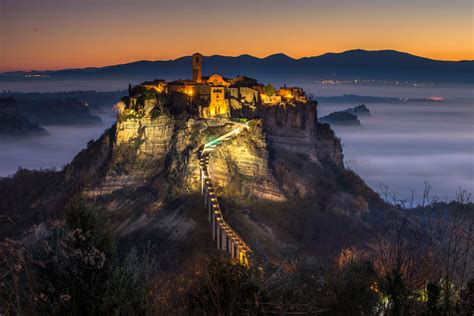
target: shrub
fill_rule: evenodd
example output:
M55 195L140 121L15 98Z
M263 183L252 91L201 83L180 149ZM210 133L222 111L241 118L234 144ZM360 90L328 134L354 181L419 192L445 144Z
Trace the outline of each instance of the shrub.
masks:
M50 222L43 233L47 236L26 247L21 241L6 240L0 244L0 258L1 270L5 275L0 283L0 313L5 314L87 315L111 314L116 315L145 314L148 308L147 297L147 278L151 266L148 260L142 263L134 250L121 262L118 258L115 246L115 238L103 217L99 211L76 200L65 211L66 217L64 221L58 220Z
M206 270L195 283L195 286L188 292L187 299L187 314L218 315L229 315L233 314L238 315L258 314L264 312L264 307L267 302L267 294L263 287L261 277L257 271L232 262L213 259L209 262Z
M332 284L334 292L335 303L332 307L332 314L339 315L368 315L373 313L377 306L379 301L379 295L376 288L377 284L377 275L374 268L369 261L356 262L347 263L342 269L337 271L337 275Z

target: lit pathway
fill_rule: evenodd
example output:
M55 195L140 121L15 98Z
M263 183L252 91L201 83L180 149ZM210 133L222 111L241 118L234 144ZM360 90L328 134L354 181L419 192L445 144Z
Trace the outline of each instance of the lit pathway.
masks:
M248 255L251 251L250 249L242 239L224 220L218 200L213 187L208 169L209 159L209 155L221 142L231 138L239 134L242 130L247 128L247 125L241 124L239 127L205 144L200 156L201 187L205 200L205 205L208 211L209 222L211 223L213 238L216 244L217 248L222 250L229 254L233 259L237 260L244 265L248 265Z

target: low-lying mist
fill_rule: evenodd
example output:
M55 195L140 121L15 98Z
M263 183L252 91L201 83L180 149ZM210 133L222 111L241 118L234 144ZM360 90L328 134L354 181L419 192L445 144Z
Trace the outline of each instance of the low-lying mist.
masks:
M76 154L81 150L86 147L88 141L98 138L105 130L111 126L115 118L112 113L101 114L102 123L97 125L71 126L43 126L48 132L49 136L33 136L25 138L12 138L0 140L0 177L14 174L19 167L31 169L45 169L54 168L61 169L65 164L69 163Z
M402 104L367 104L372 114L368 117L360 116L361 126L332 126L342 141L346 166L354 170L374 189L380 193L380 184L388 186L391 193L396 195L399 200L411 200L411 191L415 191L415 199L419 202L422 197L425 180L431 185L431 196L443 200L451 200L456 198L456 193L460 188L474 193L474 115L473 90L469 87L465 88L453 87L410 88L378 87L365 87L359 89L366 95L424 98L439 96L445 98L444 102L410 102ZM306 86L307 90L315 95L330 95L335 92L339 95L356 93L357 86L318 86ZM358 104L337 104L319 103L318 115L323 116L335 111L342 110Z

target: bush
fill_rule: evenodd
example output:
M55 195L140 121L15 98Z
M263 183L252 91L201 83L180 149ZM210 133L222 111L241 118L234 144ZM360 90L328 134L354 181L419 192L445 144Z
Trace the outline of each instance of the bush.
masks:
M336 272L336 277L332 280L333 284L329 286L333 286L334 296L335 300L331 309L333 315L369 315L374 313L379 301L379 295L377 292L377 275L371 263L366 261L356 262L349 263Z
M116 315L145 314L148 308L147 297L147 279L151 266L148 260L141 263L134 249L122 263L118 258L115 246L115 238L100 212L76 200L65 211L66 219L51 221L44 231L46 237L27 247L20 241L6 240L0 244L0 255L1 271L6 273L0 283L0 313L5 314L85 315L111 314Z
M257 271L229 261L223 261L216 259L212 259L209 263L206 270L195 283L195 285L188 293L186 302L187 314L218 315L251 315L263 313L265 305L268 300L267 294L263 287L261 276Z
M148 309L148 304L147 299L148 291L147 278L150 276L153 266L152 262L147 257L145 261L140 261L135 248L133 248L128 254L121 265L117 265L113 268L105 286L104 300L102 308L102 313L109 315L143 315L147 313Z

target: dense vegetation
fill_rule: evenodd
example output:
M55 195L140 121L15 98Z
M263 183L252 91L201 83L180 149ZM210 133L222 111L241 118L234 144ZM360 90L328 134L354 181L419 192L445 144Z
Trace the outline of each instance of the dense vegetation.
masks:
M369 315L383 312L392 315L422 314L431 315L470 315L474 310L474 279L461 279L460 261L443 264L432 254L435 249L451 252L453 257L469 260L473 252L457 239L458 245L433 244L420 238L415 245L413 238L417 233L408 227L407 221L414 218L403 217L393 231L376 237L368 249L344 249L334 262L322 262L315 258L298 256L295 248L289 247L281 253L279 262L252 261L250 269L215 255L195 257L175 270L163 270L155 264L158 255L152 255L148 248L139 253L133 248L121 254L116 246L118 240L101 212L74 198L64 210L62 219L52 220L34 228L35 234L23 240L5 239L0 246L0 313L8 315L38 314L43 315L144 315L148 314L177 315L242 315L304 313L330 315ZM461 207L470 214L473 206L452 203L448 206L453 211ZM472 229L464 219L460 228ZM452 219L451 224L461 223L461 217ZM446 238L453 238L456 231L450 231Z
M36 227L37 231L43 229L41 239L24 241L5 239L0 248L1 278L0 288L1 314L17 315L32 314L57 315L87 315L112 314L119 315L142 314L146 313L147 277L151 271L152 262L146 258L140 261L135 250L131 250L123 259L119 257L115 247L115 237L98 211L75 201L65 211L65 218L61 220L48 221L46 227Z

